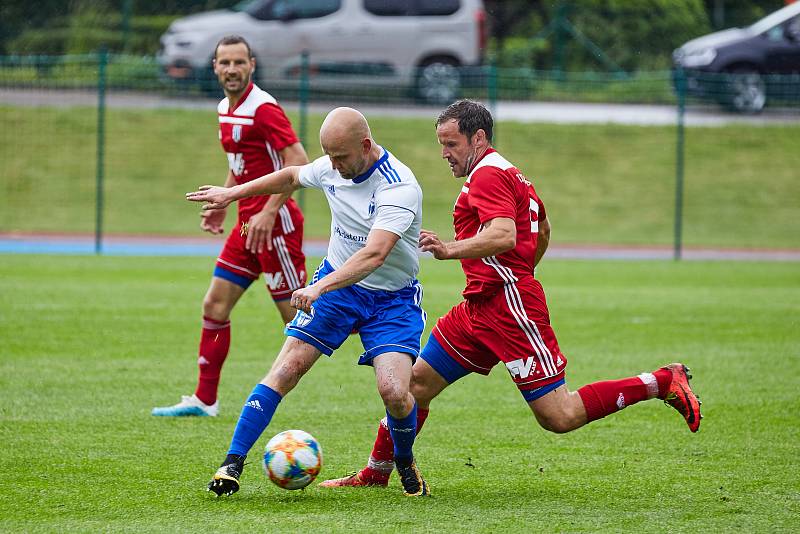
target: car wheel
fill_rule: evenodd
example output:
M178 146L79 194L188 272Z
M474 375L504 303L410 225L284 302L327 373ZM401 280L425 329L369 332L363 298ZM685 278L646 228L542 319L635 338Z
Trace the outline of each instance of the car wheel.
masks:
M734 110L741 113L758 113L762 111L766 103L766 85L760 73L750 68L741 68L731 72L728 91L729 106Z
M460 72L457 64L454 59L443 58L431 60L418 67L416 79L416 94L419 99L429 104L450 104L458 97L461 86Z

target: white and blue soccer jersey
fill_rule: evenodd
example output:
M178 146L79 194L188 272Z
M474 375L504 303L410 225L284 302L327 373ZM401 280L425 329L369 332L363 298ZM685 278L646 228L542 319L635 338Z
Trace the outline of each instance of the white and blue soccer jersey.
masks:
M382 266L357 284L364 288L394 291L408 286L414 281L419 270L419 262L417 250L422 217L422 192L413 172L385 149L381 157L363 174L351 180L344 179L333 167L328 156L321 157L301 169L300 182L303 186L321 189L326 195L332 215L330 239L327 256L329 262L334 269L339 269L347 259L365 246L369 232L374 229L390 231L400 237Z
M331 355L353 331L358 331L365 351L358 362L369 366L377 355L389 352L407 353L413 358L418 357L426 316L421 306L422 288L416 280L419 264L417 250L421 221L422 194L413 172L384 149L381 158L363 174L351 180L344 179L332 166L326 155L303 167L300 173L300 184L321 189L326 195L332 213L331 234L327 257L314 275L314 282L340 268L346 260L364 247L371 229L387 230L400 236L381 267L356 284L328 292L315 301L309 315L300 310L286 329L286 334L311 344L327 355Z

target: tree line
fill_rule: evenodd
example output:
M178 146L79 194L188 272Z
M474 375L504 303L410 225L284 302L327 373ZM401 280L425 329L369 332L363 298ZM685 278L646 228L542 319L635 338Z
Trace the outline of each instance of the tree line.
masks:
M628 0L624 2L607 0L484 0L491 36L486 58L501 67L574 70L608 70L611 66L628 72L668 68L671 51L689 39L723 28L748 25L784 5L787 0ZM160 36L176 17L213 9L230 9L241 3L234 0L36 0L5 0L0 6L0 54L79 54L93 52L103 45L111 51L150 56L158 50Z

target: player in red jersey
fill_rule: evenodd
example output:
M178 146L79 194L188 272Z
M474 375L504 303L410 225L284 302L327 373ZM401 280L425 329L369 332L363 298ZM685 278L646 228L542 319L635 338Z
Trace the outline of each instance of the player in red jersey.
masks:
M230 313L246 289L261 273L285 324L296 314L289 301L293 291L306 285L305 257L302 250L303 215L290 194L261 196L240 200L238 206L238 219L218 257L213 277L203 303L203 322L198 361L199 379L195 393L173 406L153 409L153 416L216 416L218 412L217 392L221 368L227 356L230 343ZM214 70L226 96L218 105L219 137L230 164L225 187L247 182L286 166L306 164L308 159L284 112L271 95L254 85L251 79L255 68L255 60L246 41L237 35L222 39L217 46L214 61ZM222 234L226 210L208 210L201 213L201 229L214 234Z
M493 366L502 361L542 428L563 434L645 399L660 398L677 409L684 417L692 433L698 430L700 419L699 402L689 386L687 368L678 362L654 371L619 380L596 382L570 392L565 383L566 358L560 349L550 323L545 294L533 271L547 249L551 227L542 201L525 175L491 147L493 120L487 108L475 102L462 99L445 109L437 118L437 137L454 176L467 178L454 207L455 241L443 242L434 232L421 231L420 247L440 260L459 259L467 279L463 300L438 320L413 369L411 390L418 403L418 430L423 426L432 399L456 380L472 372L487 375ZM393 463L391 435L382 420L367 466L354 475L321 483L322 487L387 485Z

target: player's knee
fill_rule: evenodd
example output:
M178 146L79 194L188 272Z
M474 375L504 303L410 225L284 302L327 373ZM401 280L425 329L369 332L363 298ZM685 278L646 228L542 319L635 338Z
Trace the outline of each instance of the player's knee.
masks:
M563 419L548 417L543 418L541 417L537 417L537 420L542 428L549 431L554 433L561 434L569 432L573 428Z
M415 375L412 378L410 386L410 391L417 402L421 405L427 406L434 397L435 395L432 391L430 386L422 379Z
M227 302L222 299L217 298L212 295L206 295L203 301L203 316L219 321L223 321L227 320L230 312L230 308Z
M386 407L391 411L402 410L402 408L408 400L408 389L397 382L393 381L387 381L378 383L378 391Z
M544 413L535 412L535 417L542 428L551 432L559 434L570 432L579 426L577 416L572 414L567 410L555 410Z

